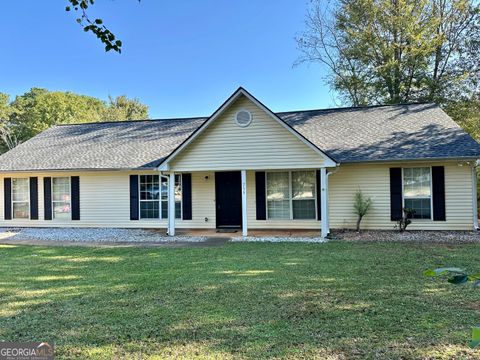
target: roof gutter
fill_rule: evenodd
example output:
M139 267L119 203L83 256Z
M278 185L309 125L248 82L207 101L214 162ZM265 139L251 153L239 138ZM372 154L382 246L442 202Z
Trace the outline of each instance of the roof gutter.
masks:
M453 157L431 158L420 158L413 159L415 158L396 159L376 160L349 160L351 161L345 160L340 163L342 164L362 164L391 163L414 162L432 162L447 161L451 162L460 161L472 161L476 162L479 158L475 157L469 157Z
M146 167L142 168L84 168L62 169L41 169L19 170L0 170L0 173L22 173L43 172L84 172L82 171L89 172L105 172L109 171L113 172L130 171L155 171L158 167Z

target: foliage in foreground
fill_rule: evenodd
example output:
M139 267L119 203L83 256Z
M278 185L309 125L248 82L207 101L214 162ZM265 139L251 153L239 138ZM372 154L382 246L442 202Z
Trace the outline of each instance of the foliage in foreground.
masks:
M438 282L425 284L422 269L446 263L454 263L466 268L476 267L480 245L451 246L415 243L345 243L333 241L325 244L232 244L219 248L101 248L0 246L0 339L20 341L47 340L55 343L58 359L85 358L103 359L120 358L261 358L436 359L475 359L479 353L465 346L472 317L478 315L479 292L462 289ZM459 305L452 311L452 298Z
M440 276L445 275L449 277L448 282L458 285L460 284L464 284L470 281L474 283L474 287L480 286L480 273L468 274L464 269L456 268L438 268L436 269L428 269L423 273L427 276ZM480 345L480 325L479 325L472 328L472 339L468 346L475 348Z
M95 0L66 0L71 4L65 7L66 12L74 11L80 13L80 16L76 18L76 22L82 26L84 31L93 33L105 46L105 51L107 52L112 50L121 53L122 47L122 41L116 38L116 36L104 25L103 20L99 18L91 19L88 14L87 11L89 7L94 5Z

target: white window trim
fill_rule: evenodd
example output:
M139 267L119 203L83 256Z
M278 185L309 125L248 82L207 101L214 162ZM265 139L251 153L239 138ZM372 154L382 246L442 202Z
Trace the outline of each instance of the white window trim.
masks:
M162 200L162 179L166 180L168 185L169 178L167 176L154 174L142 174L138 176L138 200L139 204L138 209L138 217L140 221L161 220L167 220L168 216L164 218L162 215L162 202L166 200ZM159 178L159 200L141 200L141 184L140 177L143 176L149 176L147 175L158 176ZM158 218L143 218L141 215L141 205L140 207L141 202L154 202L159 201L159 214ZM182 195L180 202L180 218L176 218L176 220L183 220L183 178L182 174L175 174L180 176L180 184ZM167 199L167 205L168 203L168 197ZM168 204L167 207L168 210Z
M309 169L305 169L287 170L278 169L274 170L265 171L265 202L266 216L266 220L271 221L283 221L287 220L294 221L317 221L318 217L318 212L317 197L318 199L317 190L318 186L317 181L316 170ZM315 184L314 190L315 212L315 217L311 219L293 219L293 201L302 200L311 200L311 198L305 199L293 199L292 196L293 192L292 175L293 172L300 172L303 171L309 171L314 172ZM267 173L274 173L276 172L287 172L289 175L289 197L290 217L287 219L274 219L269 218L268 211L268 184Z
M12 178L11 183L12 181L11 188L11 214L12 219L23 220L30 220L31 218L31 211L30 204L31 206L30 191L30 182L29 177L15 177L17 178ZM24 218L15 218L14 206L12 205L15 203L25 203L25 201L16 201L12 199L14 199L13 192L13 180L15 179L25 179L27 180L28 190L28 202L27 200L28 206L28 217Z
M139 220L144 221L149 221L154 220L161 219L161 176L156 174L142 174L138 175L138 212L139 212L138 216ZM144 176L156 176L158 177L159 185L159 199L157 200L142 200L141 197L141 177ZM143 202L158 202L159 204L159 214L158 218L146 218L141 216L142 212L141 211L141 203Z
M253 119L253 115L249 110L242 108L236 112L234 116L234 120L237 126L244 128L248 127L252 123ZM250 117L248 123L244 124L239 123L237 117L240 112L244 112L248 113Z
M430 219L426 219L414 218L413 220L416 222L420 221L427 222L433 221L433 188L432 183L433 185L432 172L432 167L430 166L406 166L408 167L403 167L401 168L402 188L402 216L403 214L403 210L405 207L405 199L427 199L427 197L405 197L404 192L404 169L406 168L410 169L417 168L429 168L430 172L430 198L429 196L430 202Z
M53 188L53 183L54 183L53 179L58 178L68 178L70 186L69 187L70 191L69 192L70 202L69 200L70 210L70 219L71 221L72 214L72 210L71 205L72 207L71 188L71 177L69 176L64 176L62 177L52 177L51 180L51 199L52 197L51 204L52 208L51 210L52 220L55 221L70 221L67 219L61 219L55 218L54 203L57 202L66 202L64 201L54 201L53 198L54 191Z

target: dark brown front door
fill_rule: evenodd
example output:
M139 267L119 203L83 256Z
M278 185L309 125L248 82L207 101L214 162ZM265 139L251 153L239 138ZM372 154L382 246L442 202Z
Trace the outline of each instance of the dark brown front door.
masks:
M236 171L232 172L216 172L215 175L216 210L216 226L219 228L241 228L242 224L242 206L241 183L241 175L240 171Z

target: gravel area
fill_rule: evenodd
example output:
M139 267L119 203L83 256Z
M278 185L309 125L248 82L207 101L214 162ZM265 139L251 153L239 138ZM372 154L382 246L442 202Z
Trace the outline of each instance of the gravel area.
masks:
M178 236L170 237L163 233L157 230L139 229L92 228L0 228L0 240L31 240L54 241L85 242L111 242L115 243L138 242L201 242L207 239L203 236Z
M126 229L104 228L0 228L0 241L21 240L96 243L197 243L204 242L211 238L207 236L188 236L184 235L169 237L162 231L154 229ZM396 231L362 231L358 233L350 230L332 231L330 239L345 241L369 241L374 242L407 241L413 241L439 243L480 243L480 232L468 231L407 231L403 233ZM230 238L232 242L287 242L322 243L329 241L319 237L297 236L249 236L245 238L236 235ZM226 241L229 236L225 236Z
M246 237L232 237L231 241L234 242L292 242L315 243L324 243L328 241L327 239L323 239L319 237L303 237L287 236L283 237L279 236L273 236L269 237L265 236L259 237L251 236Z
M329 238L347 241L373 241L377 242L404 241L414 241L438 243L476 243L480 242L480 231L410 231L408 230L402 233L398 231L364 231L358 232L347 230L342 231L333 231Z

